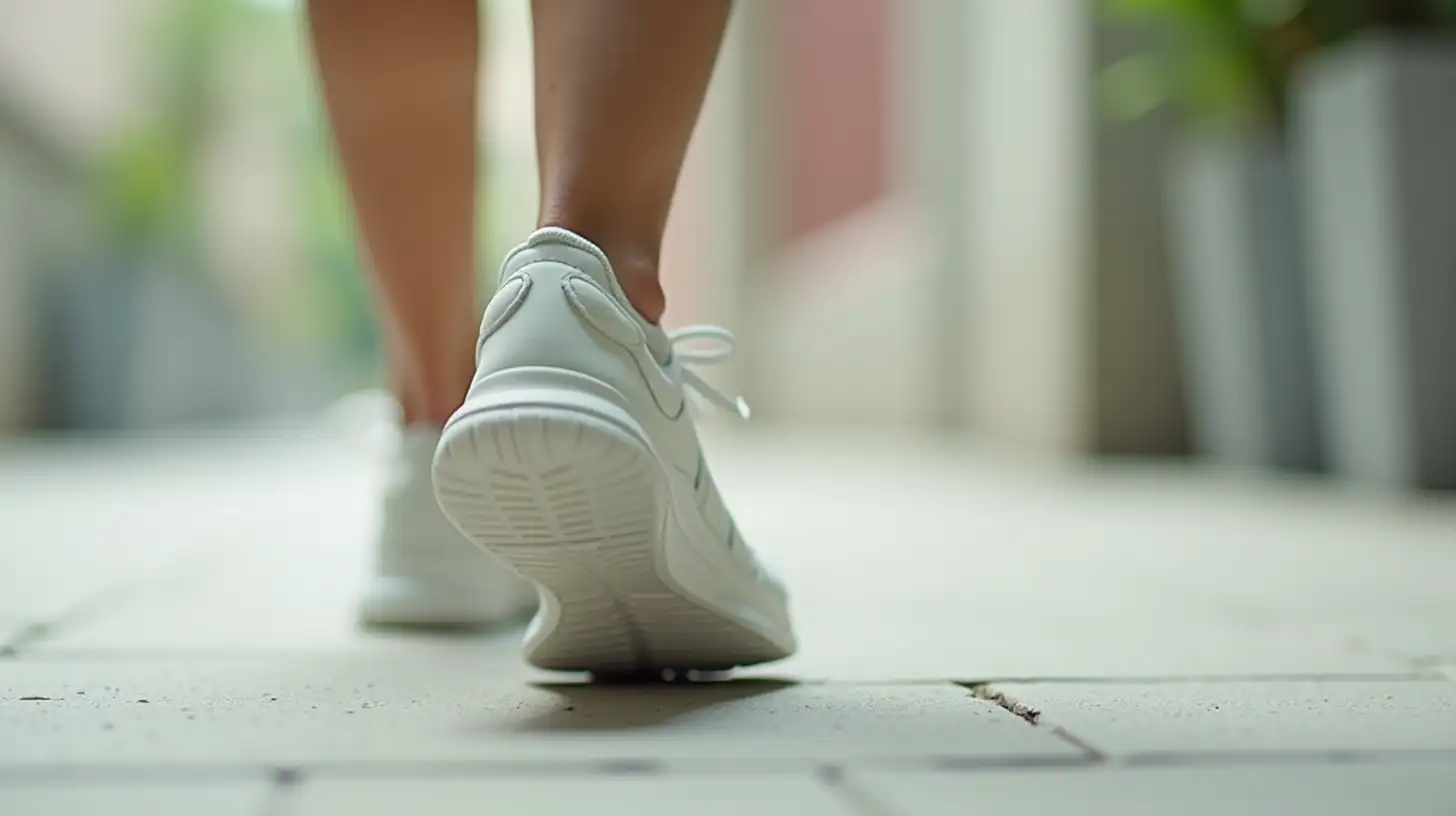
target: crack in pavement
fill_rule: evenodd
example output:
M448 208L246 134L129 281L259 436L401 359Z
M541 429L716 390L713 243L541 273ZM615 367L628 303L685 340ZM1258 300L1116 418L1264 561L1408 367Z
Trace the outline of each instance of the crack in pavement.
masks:
M1042 722L1042 712L1013 698L986 682L978 683L961 683L974 697L991 703L1035 727L1045 727L1054 737L1075 748L1081 753L1085 761L1092 764L1098 764L1107 762L1107 754L1058 725Z
M1041 712L1015 700L987 683L974 683L965 685L974 697L992 703L1032 725L1038 725L1041 716Z

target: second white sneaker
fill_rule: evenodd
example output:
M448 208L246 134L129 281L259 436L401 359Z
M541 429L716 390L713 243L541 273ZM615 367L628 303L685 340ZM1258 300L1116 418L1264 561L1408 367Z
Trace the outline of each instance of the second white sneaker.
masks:
M718 360L727 348L711 354L683 348L680 340L732 340L723 330L698 327L670 335L642 319L626 299L602 251L573 232L551 228L537 231L505 261L499 288L483 315L474 382L464 403L445 427L434 465L435 488L443 510L465 534L542 587L542 606L526 635L526 659L541 668L610 674L692 669L713 671L784 658L796 649L785 589L761 565L738 531L707 469L687 404L689 389L724 407L746 411L683 366L684 362Z
M387 470L380 525L376 545L375 572L360 602L359 617L365 625L435 628L480 627L521 620L536 608L537 590L527 581L463 538L441 511L431 486L431 466L440 435L430 429L404 428L395 436Z

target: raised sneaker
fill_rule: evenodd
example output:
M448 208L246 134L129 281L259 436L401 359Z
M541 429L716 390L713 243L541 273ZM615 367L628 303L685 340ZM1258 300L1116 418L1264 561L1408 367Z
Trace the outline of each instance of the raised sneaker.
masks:
M482 627L520 619L536 608L537 594L533 586L493 556L483 553L466 539L442 513L431 485L431 464L441 435L430 429L407 428L399 432L389 463L376 551L375 572L367 586L358 613L366 625L425 627Z
M541 607L526 634L525 657L539 668L613 675L674 670L717 671L784 658L796 650L785 588L761 564L738 530L707 467L689 409L689 392L746 417L746 406L718 391L684 365L719 361L731 350L732 336L717 327L695 327L668 333L643 318L627 300L604 253L584 238L561 228L538 230L506 259L498 290L484 312L477 354L478 370L465 402L445 426L434 464L435 487L442 509L469 538L542 587Z

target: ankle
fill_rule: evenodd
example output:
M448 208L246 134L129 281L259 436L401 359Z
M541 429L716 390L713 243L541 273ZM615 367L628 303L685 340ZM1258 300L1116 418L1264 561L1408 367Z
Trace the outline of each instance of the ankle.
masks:
M409 429L440 431L458 406L458 402L452 407L447 408L442 404L412 409L406 407L401 414L401 427Z
M412 370L395 376L393 389L401 409L400 420L403 427L440 430L462 402L474 375L473 359L468 366L456 366L447 370L436 366L413 366Z
M617 228L611 225L597 225L592 220L561 215L547 215L541 219L539 227L557 227L569 230L591 241L605 253L617 280L630 303L648 322L655 324L661 320L666 308L666 297L658 276L661 236L656 230L628 229Z
M425 394L415 391L411 393L395 392L400 405L400 425L404 428L423 430L440 430L462 401L466 388L461 388L458 392L454 390Z
M656 265L636 264L630 262L618 264L609 251L607 256L612 262L613 271L624 293L631 304L649 323L656 324L660 322L666 307L665 293L658 278L658 271Z

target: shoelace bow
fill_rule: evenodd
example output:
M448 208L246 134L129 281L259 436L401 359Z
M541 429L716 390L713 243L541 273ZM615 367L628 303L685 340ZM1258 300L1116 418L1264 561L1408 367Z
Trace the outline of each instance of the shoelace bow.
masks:
M713 404L744 419L749 419L751 412L745 400L740 396L729 396L708 382L700 375L688 368L686 364L701 365L711 365L724 362L730 358L735 348L736 340L731 332L721 327L712 325L691 325L668 332L674 356L685 365L680 367L683 384ZM706 347L690 345L704 342L712 343Z
M710 365L724 362L730 358L735 348L736 340L731 332L721 327L712 325L691 325L668 332L674 355L683 365L679 366L683 384L718 407L736 414L745 421L751 414L749 407L742 397L729 396L686 367L687 364ZM752 548L739 547L757 580L778 584L778 579ZM707 341L710 346L690 345Z

